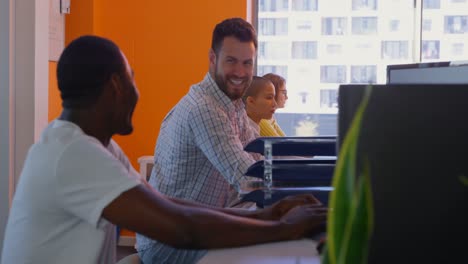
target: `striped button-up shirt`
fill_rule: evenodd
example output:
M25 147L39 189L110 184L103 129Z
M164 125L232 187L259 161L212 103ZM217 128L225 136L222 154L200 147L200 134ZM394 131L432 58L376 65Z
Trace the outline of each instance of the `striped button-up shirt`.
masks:
M149 183L163 193L169 196L192 200L214 206L228 206L230 189L239 191L242 182L249 178L242 175L255 161L251 155L243 151L243 147L249 142L255 138L250 128L249 123L242 100L233 101L222 92L208 73L202 82L192 86L190 90L168 114L163 121L155 150L155 162Z
M214 206L225 207L229 204L242 185L249 177L243 176L249 166L256 161L249 153L243 151L243 146L255 138L249 124L249 119L246 114L242 100L233 101L222 92L208 73L202 82L192 86L189 91L167 115L162 123L154 154L155 160L149 183L155 188L168 196L191 200ZM190 263L203 255L205 251L178 250L152 240L141 235L137 235L137 243L139 251L145 250L145 254L158 256L158 262Z

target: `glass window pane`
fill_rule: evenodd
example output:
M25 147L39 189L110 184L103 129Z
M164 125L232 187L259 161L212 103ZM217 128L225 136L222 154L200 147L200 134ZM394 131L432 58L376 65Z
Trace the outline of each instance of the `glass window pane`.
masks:
M445 16L444 19L445 22L444 27L444 32L450 34L464 34L468 33L468 16Z
M317 57L317 42L311 41L296 41L292 42L292 58L295 59L316 59Z
M320 67L320 73L321 78L320 79L322 83L345 83L346 81L346 66L344 65L325 65Z
M365 35L376 34L377 32L377 17L353 17L352 20L352 34L359 35Z
M440 9L440 0L423 0L423 8L426 9Z
M421 58L423 62L432 61L447 61L466 60L468 57L468 53L465 47L468 45L468 4L457 1L450 0L440 1L439 9L424 9L422 14L423 22L421 53Z
M363 10L361 9L368 10L377 10L377 0L353 0L352 3L352 10Z
M376 83L377 79L377 66L375 65L352 65L351 68L351 83L362 83L360 84Z
M439 59L440 48L440 44L438 40L426 40L422 41L422 58L425 59Z
M258 1L259 9L262 12L273 12L284 11L288 11L288 0L260 0Z
M259 20L259 26L260 30L259 31L260 35L287 35L288 33L288 19L286 18L265 18Z
M413 55L415 11L412 0L329 0L323 1L289 0L289 11L263 11L259 7L258 18L259 46L258 50L257 75L263 75L272 71L287 78L288 100L285 108L277 110L275 116L283 130L290 136L315 134L322 135L336 135L337 93L340 84L353 83L386 83L386 68L388 64L409 63L420 57ZM443 16L438 21L428 17L432 22L431 30L436 29L443 32ZM450 52L458 53L467 49L459 45L449 46ZM430 38L426 40L439 40L439 56L443 55L443 44L438 38ZM278 29L278 23L283 23L283 30ZM464 43L460 40L453 43Z
M347 18L341 17L324 17L326 18L322 18L322 35L342 35L346 34L347 24Z
M408 41L382 41L382 59L388 59L392 60L399 59L408 59L408 54L409 56L408 49Z
M292 10L295 11L317 11L318 9L318 0L292 0Z

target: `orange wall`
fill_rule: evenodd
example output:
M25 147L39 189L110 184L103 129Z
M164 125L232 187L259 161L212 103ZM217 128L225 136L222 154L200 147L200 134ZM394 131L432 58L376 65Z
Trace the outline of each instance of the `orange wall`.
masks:
M126 55L135 72L135 77L140 93L140 100L134 115L134 133L127 137L115 137L137 169L137 157L144 155L152 155L160 125L165 115L188 90L191 84L201 81L208 69L208 52L210 47L212 30L215 24L228 17L246 17L246 0L227 1L211 0L185 1L163 1L143 0L134 2L123 0L81 0L71 2L71 14L66 17L66 43L82 34L94 34L110 38L116 42ZM49 101L50 109L49 117L52 118L60 104L58 93L50 93ZM51 81L51 90L56 88Z

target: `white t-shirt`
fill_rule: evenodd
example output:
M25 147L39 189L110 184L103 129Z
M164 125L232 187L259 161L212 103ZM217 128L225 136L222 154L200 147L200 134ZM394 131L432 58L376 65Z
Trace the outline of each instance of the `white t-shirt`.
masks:
M88 136L76 125L68 121L54 120L44 131L39 142L35 143L29 150L13 201L7 225L1 264L44 263L80 263L115 263L116 247L116 238L115 226L101 217L103 209L122 193L141 183L141 178L129 163L128 159L117 144L113 140L106 149L96 138Z

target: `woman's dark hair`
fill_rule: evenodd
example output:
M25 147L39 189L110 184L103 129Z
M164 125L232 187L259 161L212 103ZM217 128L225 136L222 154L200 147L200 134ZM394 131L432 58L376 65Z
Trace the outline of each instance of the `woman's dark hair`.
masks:
M72 41L64 50L60 57L57 67L57 77L58 85L61 95L63 108L83 108L94 104L102 93L103 87L107 84L114 73L121 74L125 68L124 62L120 50L116 44L109 40L98 36L82 36Z
M246 90L242 98L243 102L246 103L247 97L254 97L258 96L258 95L263 88L265 88L268 84L272 84L271 81L263 77L257 76L253 76L252 81L250 85Z
M224 38L232 36L242 42L253 42L256 50L258 45L257 36L256 32L252 25L243 19L241 18L231 18L223 21L216 25L213 31L211 47L217 56L220 50L223 43Z

